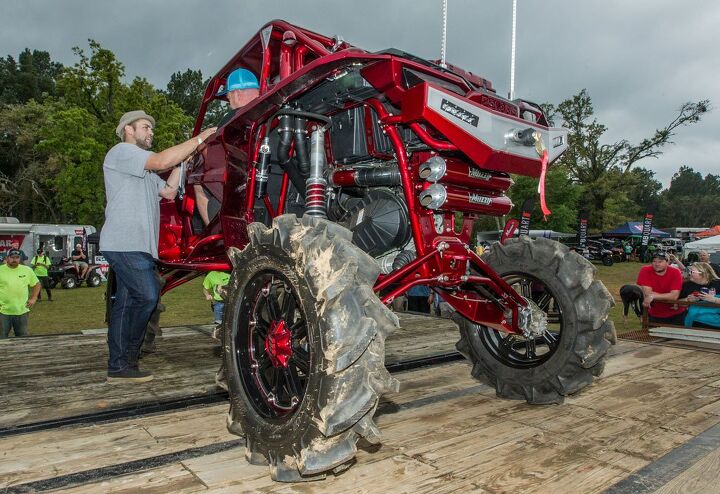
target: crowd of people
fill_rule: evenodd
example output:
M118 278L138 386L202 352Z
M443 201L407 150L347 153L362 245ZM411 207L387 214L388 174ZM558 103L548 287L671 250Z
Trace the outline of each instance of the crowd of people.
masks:
M703 251L698 252L699 260L686 267L675 255L657 249L652 255L651 264L641 268L636 281L637 285L626 285L621 288L620 293L626 318L631 307L639 317L643 307L647 309L649 321L655 323L693 327L720 328L720 266L710 262L709 252Z

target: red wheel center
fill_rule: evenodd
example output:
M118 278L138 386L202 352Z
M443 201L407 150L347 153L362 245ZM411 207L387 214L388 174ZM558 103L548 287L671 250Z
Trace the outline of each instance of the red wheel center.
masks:
M293 355L292 346L292 334L288 328L284 320L272 321L265 344L265 349L274 367L287 367L289 358Z

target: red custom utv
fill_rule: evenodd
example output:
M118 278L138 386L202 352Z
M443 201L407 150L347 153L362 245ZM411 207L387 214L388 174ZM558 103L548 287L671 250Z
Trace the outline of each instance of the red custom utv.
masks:
M255 72L260 82L260 97L231 117L187 165L182 199L162 204L160 263L167 291L208 270L232 270L223 331L225 364L230 398L230 429L246 435L248 462L269 464L272 478L286 482L310 479L347 468L354 456L359 437L376 444L381 434L372 419L381 394L397 389L397 383L384 368L384 340L399 324L387 304L414 285L428 285L457 311L461 335L456 348L473 363L472 375L494 384L498 396L539 404L556 403L587 385L603 371L605 354L614 336L614 326L606 318L612 299L586 260L555 241L522 237L495 245L481 258L469 246L473 221L480 215L505 216L513 205L505 193L512 184L511 174L539 177L567 147L567 130L549 127L541 107L521 99L511 101L497 95L489 81L451 65L444 66L394 49L373 53L280 21L269 22L209 81L195 127L195 135L219 115L215 109L228 73L240 66ZM209 198L209 224L198 221L197 200L202 193Z

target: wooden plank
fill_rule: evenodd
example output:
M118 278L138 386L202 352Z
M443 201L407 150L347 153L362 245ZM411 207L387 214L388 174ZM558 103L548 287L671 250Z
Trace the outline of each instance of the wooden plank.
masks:
M696 330L685 328L670 328L663 327L659 328L650 329L649 334L656 337L698 342L717 345L720 344L720 333L713 331Z
M706 493L713 494L718 492L718 484L720 468L720 450L715 450L707 455L688 469L682 474L678 476L659 489L654 492L657 494L682 494L686 493L699 494Z
M225 429L225 422L228 406L224 404L166 414L148 416L133 420L43 431L32 434L0 438L0 454L13 460L0 462L0 487L48 478L135 460L193 447L234 439ZM415 383L405 386L405 390L392 396L392 404L386 400L382 406L393 408L415 400L420 396L438 395L477 384L469 375L469 366L463 362L399 374L399 378L404 382L411 382L416 378L426 386L422 388Z
M155 379L151 382L133 386L108 386L106 380L107 344L104 336L52 336L0 341L3 357L0 361L0 373L4 378L0 384L0 428L94 412L136 404L189 396L205 395L217 392L215 374L220 365L220 344L202 332L186 327L165 328L160 339L158 352L142 359L142 367L154 373ZM387 362L391 363L454 351L454 345L458 338L457 326L449 320L409 314L401 314L402 327L386 342Z
M76 494L119 493L134 493L141 492L145 494L188 493L206 492L206 486L181 464L173 464L165 467L138 473L134 475L123 475L102 482L72 487L68 489L53 490L53 492L72 492Z
M0 438L0 449L3 460L0 464L0 488L98 468L196 447L236 439L224 428L228 405L223 405L145 417L139 420L42 431L32 434Z

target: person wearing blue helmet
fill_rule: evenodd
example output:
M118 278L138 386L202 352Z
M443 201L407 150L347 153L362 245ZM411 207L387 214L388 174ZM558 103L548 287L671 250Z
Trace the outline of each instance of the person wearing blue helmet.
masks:
M222 126L229 121L239 108L242 108L259 96L259 85L257 77L249 70L244 68L237 68L228 75L224 89L217 94L217 96L226 96L232 110L222 118L218 126Z
M218 123L218 127L221 127L230 121L237 111L239 109L245 106L259 96L259 86L257 77L249 70L242 68L237 68L228 75L225 86L222 91L218 92L216 96L226 96L230 106L231 110L224 115ZM204 225L207 226L219 210L220 203L217 199L212 200L201 184L195 184L193 188L195 192L195 198L199 215Z

